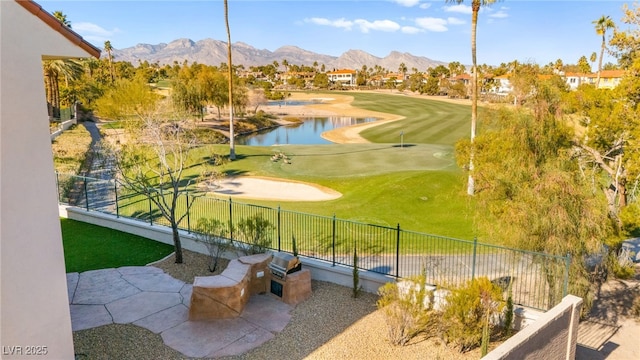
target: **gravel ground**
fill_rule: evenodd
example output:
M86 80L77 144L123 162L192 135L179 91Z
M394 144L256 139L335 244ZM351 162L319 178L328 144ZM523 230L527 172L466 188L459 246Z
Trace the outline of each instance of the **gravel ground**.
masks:
M271 340L259 347L239 356L227 357L222 359L369 359L476 359L480 358L478 350L461 355L434 340L417 339L403 347L392 346L386 339L386 328L382 314L376 310L377 294L363 293L355 300L351 295L351 288L320 281L312 281L312 297L292 310L292 318L288 326ZM151 360L166 359L185 359L180 353L164 345L160 336L140 327L133 325L113 324L96 328L74 332L73 336L77 359L147 359ZM175 264L172 256L154 265L178 279L192 283L194 276L204 276L213 274L208 271L208 257L200 254L184 251L185 264Z

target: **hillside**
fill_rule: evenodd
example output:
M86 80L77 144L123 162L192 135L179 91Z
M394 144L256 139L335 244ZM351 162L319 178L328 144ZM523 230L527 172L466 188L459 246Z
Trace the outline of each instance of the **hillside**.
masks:
M447 65L447 63L413 55L408 53L392 52L384 58L380 58L361 50L350 50L338 57L316 53L293 46L283 46L273 51L255 48L245 43L237 42L232 45L233 62L237 65L242 65L246 67L270 64L276 61L280 63L285 59L289 64L304 65L312 65L315 61L320 66L324 64L327 70L344 68L353 69L360 69L364 65L371 67L378 65L391 71L396 71L403 62L409 71L413 68L423 71L430 67L435 67L439 65ZM113 50L113 54L116 60L130 62L136 66L140 61L157 62L161 65L185 62L217 65L227 62L227 47L226 42L212 39L206 39L194 42L190 39L178 39L168 43L161 43L156 45L146 44L139 44L133 47Z

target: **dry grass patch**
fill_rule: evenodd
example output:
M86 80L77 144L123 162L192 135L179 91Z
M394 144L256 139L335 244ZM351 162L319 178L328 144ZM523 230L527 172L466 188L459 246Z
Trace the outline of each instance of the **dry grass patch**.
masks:
M71 128L65 131L52 142L52 150L55 170L60 173L69 174L77 174L80 170L85 160L90 148L91 140L91 136L84 126L74 125Z

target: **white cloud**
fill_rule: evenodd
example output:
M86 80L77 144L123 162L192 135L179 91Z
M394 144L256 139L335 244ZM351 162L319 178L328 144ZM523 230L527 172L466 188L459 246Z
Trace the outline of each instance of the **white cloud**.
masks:
M421 3L419 6L419 8L423 9L427 9L430 8L431 4L429 3Z
M444 32L448 30L447 26L447 20L440 18L425 17L423 18L417 18L415 21L418 26L426 30L436 32Z
M401 32L407 34L414 34L419 33L425 31L416 27L410 26L404 26L401 28Z
M352 26L353 26L353 22L342 18L334 20L330 20L325 18L311 18L309 19L305 19L305 22L307 22L319 25L328 26L339 28L342 28L346 30L351 30Z
M466 21L465 20L454 17L448 17L447 19L447 23L453 25L461 25L466 23Z
M82 22L72 24L72 29L76 32L84 37L91 37L89 36L95 37L106 38L112 36L121 31L116 28L112 30L108 30L103 28L98 25L92 23Z
M506 12L501 9L495 13L490 14L489 17L494 18L506 18L509 16Z
M376 20L372 22L362 19L357 19L353 22L358 25L363 33L368 33L370 30L374 30L388 32L394 32L400 29L400 25L394 21L388 20Z
M418 4L419 4L420 0L393 0L393 2L406 7L412 7Z
M471 6L462 4L456 4L458 5L445 6L444 9L447 12L453 12L467 14L472 14L472 10Z

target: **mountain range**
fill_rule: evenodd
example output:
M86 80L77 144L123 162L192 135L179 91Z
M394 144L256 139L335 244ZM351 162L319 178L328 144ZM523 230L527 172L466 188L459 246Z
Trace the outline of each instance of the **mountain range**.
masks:
M447 65L447 63L405 53L393 51L384 58L377 57L361 50L349 50L338 57L320 54L305 50L295 46L283 46L272 52L265 49L258 49L241 42L232 43L232 60L235 65L244 65L247 69L251 66L269 65L277 61L280 65L284 59L290 64L312 66L315 61L320 66L324 64L326 70L341 69L361 69L363 65L370 67L378 65L391 71L397 71L401 63L405 63L408 72L415 68L421 71L440 65ZM227 62L227 42L211 39L206 39L195 42L190 39L183 38L175 40L169 43L161 43L156 45L142 44L127 48L113 50L114 59L118 61L128 61L135 66L140 62L158 63L162 66L167 64L171 65L175 62L182 64L186 59L190 64L195 62L210 65L219 65ZM105 51L102 56L106 56Z

